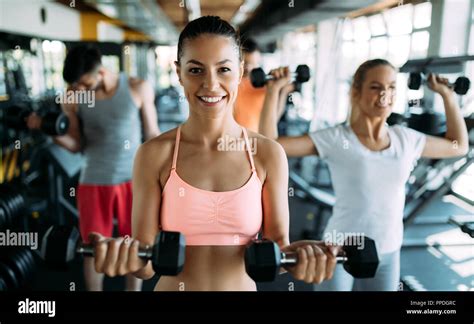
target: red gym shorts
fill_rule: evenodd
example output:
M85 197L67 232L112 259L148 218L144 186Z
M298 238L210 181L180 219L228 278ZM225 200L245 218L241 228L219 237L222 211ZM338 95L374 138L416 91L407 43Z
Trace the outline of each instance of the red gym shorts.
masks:
M97 232L107 237L113 236L113 217L116 216L118 223L118 232L120 236L131 235L132 190L130 181L116 185L105 185L79 184L77 192L77 202L79 214L79 226L82 239L85 244L89 242L88 234L91 232Z

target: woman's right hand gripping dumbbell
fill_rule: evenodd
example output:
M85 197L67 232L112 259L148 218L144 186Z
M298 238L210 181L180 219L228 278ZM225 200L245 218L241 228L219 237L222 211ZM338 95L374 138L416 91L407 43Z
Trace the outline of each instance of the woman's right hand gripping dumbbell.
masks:
M139 253L140 242L137 240L127 236L116 238L108 238L98 233L92 232L89 235L89 241L94 247L94 258L95 270L99 273L103 273L110 277L121 276L128 274L135 274L144 271L146 267L151 269L151 266L147 267L149 262L139 257L138 251Z

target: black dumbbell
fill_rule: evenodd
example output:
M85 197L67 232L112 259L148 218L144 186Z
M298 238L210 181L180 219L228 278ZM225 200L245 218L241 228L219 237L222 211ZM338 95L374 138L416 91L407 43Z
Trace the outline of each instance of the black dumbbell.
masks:
M449 83L449 87L453 88L454 92L460 95L465 95L470 88L470 80L466 77L458 77L454 83ZM408 83L408 88L414 90L418 90L423 83L424 85L427 81L427 76L421 73L410 73Z
M41 123L40 130L45 133L52 136L63 135L67 132L69 125L69 119L64 113L60 112L49 112L42 116L41 117ZM6 126L11 128L25 130L27 129L26 119L32 112L31 110L15 106L8 108L5 118Z
M20 283L13 269L2 261L0 261L0 279L3 281L4 285L4 290L15 290L19 288L20 287Z
M31 281L33 273L35 269L35 264L31 249L24 248L17 248L11 249L8 254L8 258L6 261L14 271L17 276L20 287L22 287Z
M2 249L0 255L0 290L17 290L22 288L29 283L36 268L36 264L31 250L23 247L20 248L16 247L7 247Z
M6 227L8 225L9 221L8 216L3 206L0 206L0 228Z
M274 281L283 265L293 265L297 263L297 254L292 252L288 253L281 252L277 244L271 241L265 240L261 241L256 241L247 247L245 253L245 260L246 270L250 277L256 281ZM352 242L348 238L345 245L343 246L342 253L336 257L338 263L342 263L345 270L355 278L371 278L375 276L379 261L375 243L372 239L362 236L364 243L359 246L356 244L348 244Z
M41 130L45 133L49 135L63 135L67 132L69 125L69 120L67 116L63 113L54 112L50 112L42 117L41 126Z
M251 71L250 75L250 79L253 86L257 88L264 86L268 80L273 80L273 76L269 74L266 74L262 68L256 68ZM291 73L292 77L294 78L295 82L302 83L307 82L310 78L310 68L306 65L299 65L296 70L296 71Z
M295 81L294 83L293 81L294 87L293 93L294 92L296 92L301 93L302 89L302 83L300 82Z
M8 287L6 283L2 277L0 275L0 291L7 291L8 289Z
M393 125L403 125L406 121L406 119L404 115L396 113L391 113L391 114L387 119L387 121L388 125L392 126Z
M77 254L87 256L94 256L94 246L80 243L80 235L78 231L75 227L67 226L51 226L45 234L42 241L41 254L47 265L54 269L61 270L67 269L68 263L74 259ZM183 270L185 259L185 236L178 232L171 232L161 231L156 237L153 246L146 249L139 249L139 257L145 260L151 260L154 271L159 275L173 276L178 274Z
M2 192L2 196L0 199L0 228L14 223L15 219L23 212L25 205L25 201L24 197L21 193L13 192L4 192L5 188L2 187L0 191Z

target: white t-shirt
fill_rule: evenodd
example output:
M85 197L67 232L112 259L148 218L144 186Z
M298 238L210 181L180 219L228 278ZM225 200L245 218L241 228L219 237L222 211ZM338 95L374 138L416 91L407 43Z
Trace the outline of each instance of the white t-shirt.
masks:
M360 235L365 235L375 240L377 248L379 254L388 253L398 250L402 246L403 234L403 213L405 201L405 185L411 172L422 152L426 141L426 136L419 132L399 125L388 127L388 132L390 139L390 147L381 151L372 151L362 144L349 125L340 125L333 127L313 132L309 134L317 149L320 157L328 162L336 198L336 202L324 234L325 239L340 243L340 238L353 233Z

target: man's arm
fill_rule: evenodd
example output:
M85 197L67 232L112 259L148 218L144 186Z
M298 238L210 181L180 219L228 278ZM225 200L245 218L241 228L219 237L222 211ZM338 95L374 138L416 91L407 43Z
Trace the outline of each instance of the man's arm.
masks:
M141 99L141 105L140 109L145 139L146 140L153 138L159 135L160 131L158 125L157 110L155 106L155 96L154 91L152 87L149 82L145 81L140 81L137 89Z

